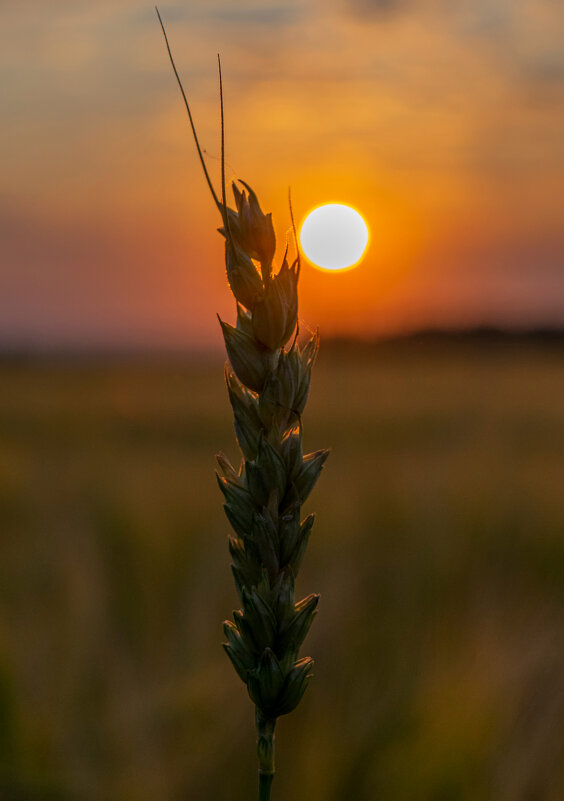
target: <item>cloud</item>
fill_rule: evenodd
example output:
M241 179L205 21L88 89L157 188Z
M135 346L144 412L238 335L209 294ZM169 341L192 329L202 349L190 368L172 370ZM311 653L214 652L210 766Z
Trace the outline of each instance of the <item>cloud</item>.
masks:
M302 14L303 6L289 3L270 3L235 4L231 3L194 3L167 9L162 13L164 21L175 22L187 21L192 22L201 22L212 21L216 24L223 24L247 26L285 26L294 24Z
M393 16L397 13L404 10L409 0L349 0L346 4L350 13L354 16L360 18L372 18L389 17Z
M292 24L297 20L299 10L295 7L284 6L264 7L260 6L240 7L229 6L217 11L214 17L219 21L236 23L246 25L250 24L265 25L275 25L273 26Z

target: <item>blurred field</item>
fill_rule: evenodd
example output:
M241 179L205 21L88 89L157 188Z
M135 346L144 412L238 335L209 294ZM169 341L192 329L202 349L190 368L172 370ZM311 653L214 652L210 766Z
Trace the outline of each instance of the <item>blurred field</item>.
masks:
M321 354L305 419L305 445L334 448L309 505L319 515L297 588L300 593L322 592L321 607L303 652L316 657L316 675L299 710L279 723L274 801L557 801L564 798L564 352L555 348L418 347L413 345L354 355ZM221 622L236 604L226 543L227 526L213 474L216 450L236 454L220 359L212 363L4 363L0 368L0 799L10 801L250 801L256 792L252 706L221 648Z

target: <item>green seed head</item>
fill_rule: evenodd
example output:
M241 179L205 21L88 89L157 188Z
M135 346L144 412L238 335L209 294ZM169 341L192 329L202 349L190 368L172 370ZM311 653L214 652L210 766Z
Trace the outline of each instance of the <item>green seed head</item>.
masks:
M275 241L271 215L262 212L254 191L244 182L245 191L232 184L237 210L225 209L226 268L229 284L237 302L237 326L220 321L230 365L226 371L226 381L234 418L235 431L244 461L239 471L220 453L218 482L225 498L225 513L236 535L230 539L233 575L242 606L224 626L226 651L257 708L258 719L270 722L294 709L305 691L311 673L312 659L299 659L299 651L316 613L319 597L314 593L295 604L294 585L314 522L313 514L301 520L301 506L313 488L329 452L324 449L303 456L301 415L307 399L311 372L319 344L316 333L302 346L291 340L297 328L299 261L289 264L285 253L279 272L272 274ZM260 736L259 747L268 748L268 739Z

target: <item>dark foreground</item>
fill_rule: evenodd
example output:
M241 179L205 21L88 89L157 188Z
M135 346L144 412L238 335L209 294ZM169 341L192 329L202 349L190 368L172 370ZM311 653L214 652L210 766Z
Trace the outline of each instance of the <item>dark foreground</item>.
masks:
M564 793L564 351L538 345L504 348L439 344L321 356L304 424L306 448L330 447L334 450L308 505L319 513L297 591L322 593L320 611L303 652L316 657L316 675L298 711L279 723L274 801L558 801ZM15 801L247 801L255 794L254 730L250 702L221 649L221 622L236 604L226 543L227 527L213 475L213 454L222 447L234 459L236 452L220 362L206 363L6 363L0 369L0 798Z

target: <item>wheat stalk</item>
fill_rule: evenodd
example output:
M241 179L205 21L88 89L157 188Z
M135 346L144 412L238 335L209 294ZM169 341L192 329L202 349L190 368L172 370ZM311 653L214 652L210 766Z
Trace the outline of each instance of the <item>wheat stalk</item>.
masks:
M227 207L226 196L222 74L218 55L221 117L221 202L216 195L204 161L186 95L176 69L162 20L157 9L169 56L183 96L203 170L222 219L220 231L225 240L225 261L228 282L236 301L236 326L220 321L227 352L226 381L242 462L237 470L222 453L218 454L218 482L225 499L224 510L234 532L229 541L233 574L242 607L224 624L225 650L255 705L259 770L259 801L268 801L274 773L274 732L277 718L294 710L305 692L314 662L310 657L299 658L299 650L316 613L319 596L313 593L295 604L294 585L314 521L313 513L301 520L300 508L313 488L329 452L324 449L303 456L301 416L307 400L311 371L318 348L317 332L302 345L298 344L298 282L300 266L291 202L290 211L297 255L290 265L287 246L279 271L273 272L276 243L271 214L263 214L255 192L243 181L231 184L236 208Z

